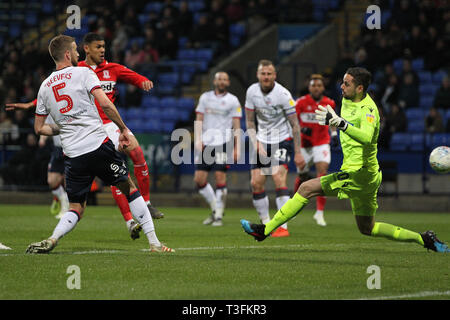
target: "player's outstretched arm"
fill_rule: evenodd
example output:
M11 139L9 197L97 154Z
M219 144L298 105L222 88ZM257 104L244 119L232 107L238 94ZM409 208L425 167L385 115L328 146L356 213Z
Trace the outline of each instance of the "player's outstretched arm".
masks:
M316 112L316 118L321 125L328 125L332 127L335 127L345 132L352 138L362 144L367 144L371 143L374 131L374 126L366 124L366 120L361 122L361 127L357 128L347 122L345 119L338 116L337 115L331 106L327 105L326 107L320 106L318 108L315 112Z
M27 103L9 103L5 104L5 110L8 111L12 111L17 109L21 109L26 110L32 108L36 106L35 100Z

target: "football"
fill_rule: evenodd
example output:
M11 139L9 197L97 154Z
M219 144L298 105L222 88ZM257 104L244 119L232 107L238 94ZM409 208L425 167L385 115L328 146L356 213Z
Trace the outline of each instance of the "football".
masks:
M430 165L435 172L442 174L449 173L450 171L450 148L446 146L439 146L434 149L430 154L429 161Z

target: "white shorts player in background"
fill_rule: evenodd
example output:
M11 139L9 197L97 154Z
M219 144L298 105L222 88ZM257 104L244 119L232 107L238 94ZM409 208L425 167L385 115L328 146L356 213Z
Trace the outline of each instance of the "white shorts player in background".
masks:
M269 170L276 188L276 202L278 211L290 197L286 181L288 170L289 157L293 148L295 152L294 161L296 166L302 168L305 164L301 151L300 128L295 109L295 103L290 92L276 81L276 70L272 62L268 60L261 60L258 65L257 74L258 82L251 85L246 92L245 110L247 130L252 148L256 151L256 161L251 163L251 184L253 195L253 203L262 223L270 221L269 210L269 199L265 192L266 175ZM272 237L284 237L289 236L286 223L272 233Z
M306 181L310 178L309 173L310 168L314 165L316 170L316 177L326 176L331 160L330 144L338 146L338 139L336 127L331 129L331 140L330 138L329 127L320 125L316 119L315 114L315 110L317 110L319 105L325 106L330 105L334 110L335 106L335 101L324 95L325 88L323 78L320 74L312 74L310 80L308 88L309 94L303 96L298 99L296 103L296 110L301 128L302 154L306 161L306 165L303 169L297 168L298 175L295 182L294 190L298 190L300 184ZM313 217L319 226L326 226L324 215L324 211L326 200L326 196L318 196L316 199L316 211Z
M201 95L196 110L196 118L194 126L195 130L195 163L196 167L194 179L199 192L208 203L212 212L210 216L202 222L206 225L223 226L222 220L225 208L227 191L226 184L226 172L231 162L235 162L239 159L240 153L240 120L242 116L241 106L237 97L226 90L230 86L229 75L225 72L217 72L214 77L213 84L215 89L206 92ZM215 171L216 192L207 181L209 171ZM230 156L234 161L230 161Z
M47 182L54 197L50 211L59 220L69 208L69 202L66 190L65 190L64 167L63 151L62 150L60 135L54 135L52 139L51 156L48 164L47 175ZM44 147L49 137L41 134L39 141L39 147ZM55 124L51 117L46 117L46 124Z
M127 197L132 214L141 226L149 241L151 252L173 252L174 250L163 245L157 238L152 218L148 208L143 198L128 175L128 170L122 158L108 137L103 127L94 99L95 98L104 112L118 127L120 131L119 141L122 148L127 148L130 144L129 131L122 120L115 106L108 98L102 89L98 78L91 69L76 67L78 60L77 46L73 37L59 35L50 40L49 51L56 65L56 70L41 85L38 95L34 128L37 134L51 136L59 134L64 153L66 184L69 201L69 209L60 220L50 237L40 242L29 244L26 253L47 253L54 249L60 239L74 228L82 216L86 205L86 200L93 181L96 176L100 178L107 184L117 186ZM49 114L56 124L45 124L45 120Z

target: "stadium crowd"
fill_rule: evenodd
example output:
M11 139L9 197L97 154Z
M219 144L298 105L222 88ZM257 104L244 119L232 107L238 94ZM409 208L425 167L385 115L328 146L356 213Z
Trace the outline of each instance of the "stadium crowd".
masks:
M450 83L447 75L450 68L450 11L446 9L444 1L422 1L404 0L398 1L380 0L373 2L380 6L384 20L381 30L368 30L362 23L360 40L341 52L341 57L336 66L323 72L327 89L325 94L339 103L340 99L339 85L345 70L351 66L362 66L370 70L374 76L374 82L370 89L382 116L381 148L388 148L392 133L408 131L407 110L418 108L426 109L426 120L422 119L419 129L428 132L450 132L450 119L446 116L450 107ZM157 2L116 0L112 1L101 0L93 2L80 1L80 6L85 10L87 31L93 31L103 35L106 41L106 59L123 64L138 71L141 65L174 60L180 48L213 48L213 61L218 61L236 48L230 40L230 24L242 23L248 26L259 25L260 29L248 28L241 42L270 23L291 23L314 22L313 1L309 0L294 1L252 0L248 1L238 0L180 1L165 0ZM2 40L0 55L0 106L16 101L27 102L35 98L40 84L52 70L54 62L49 58L46 45L40 45L39 41L25 42L20 36L8 37ZM28 132L32 132L34 110L7 112L2 107L0 111L0 145L29 146ZM137 105L141 98L141 92L130 87L126 90L125 104ZM426 73L433 76L432 96L426 104L421 102L425 93L429 96L431 91L422 91L425 79L422 74ZM46 15L63 11L62 4L56 1L48 1L50 13L40 13ZM80 47L80 60L85 57Z

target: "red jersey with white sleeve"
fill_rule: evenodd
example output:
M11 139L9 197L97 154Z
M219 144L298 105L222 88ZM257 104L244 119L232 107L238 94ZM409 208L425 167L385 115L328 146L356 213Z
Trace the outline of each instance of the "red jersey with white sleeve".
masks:
M36 112L36 116L51 116L60 129L61 144L65 155L72 158L82 155L97 149L103 143L107 137L97 110L94 103L94 98L91 94L92 91L100 88L100 83L98 78L92 70L84 68L72 67L65 67L65 68L55 71L41 84L38 94Z
M134 85L135 86L141 88L142 82L149 81L149 79L135 72L120 64L107 62L105 59L101 64L92 66L88 65L85 61L80 61L77 66L87 67L94 71L100 81L101 86L103 90L111 101L114 103L116 99L117 94L116 83L119 81ZM97 101L95 101L100 116L104 124L112 122L106 115L100 107Z
M316 119L315 115L315 111L318 107L320 105L324 106L329 105L335 110L335 101L325 96L318 102L314 100L310 94L308 94L299 98L296 102L296 108L297 116L299 120L300 127L302 128L301 139L303 148L306 148L330 143L330 137L329 130L328 126L320 125ZM307 131L303 128L310 128L310 135L303 132Z

